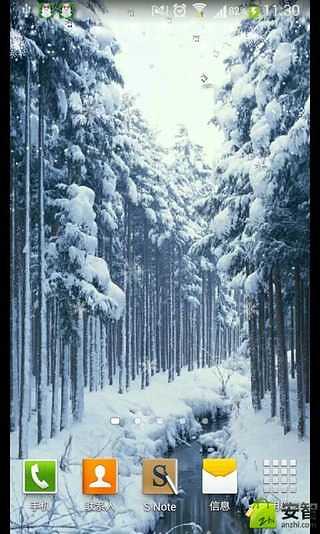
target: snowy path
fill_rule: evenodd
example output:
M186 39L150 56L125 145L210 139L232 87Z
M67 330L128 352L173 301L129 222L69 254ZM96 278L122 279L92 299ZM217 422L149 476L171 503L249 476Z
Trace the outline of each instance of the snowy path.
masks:
M93 528L92 533L105 532L108 526L108 534L123 534L144 533L153 528L157 518L150 512L144 512L143 503L153 503L152 497L141 494L141 458L165 455L169 447L173 448L178 445L182 429L181 418L185 420L184 427L185 435L190 436L199 432L200 426L195 418L215 412L216 407L226 408L241 399L239 415L234 409L231 419L231 437L227 445L227 453L236 457L238 462L238 473L239 493L250 490L257 495L262 496L262 463L264 458L296 458L298 463L298 492L286 500L293 502L306 501L308 482L308 440L298 442L295 429L284 437L278 418L272 420L268 417L269 401L268 396L263 402L263 409L258 413L253 413L249 392L249 378L244 364L241 374L235 370L227 385L228 401L220 396L220 382L214 369L197 370L190 373L186 372L173 383L168 384L166 375L155 376L150 387L142 391L138 387L123 395L118 395L115 388L107 388L104 392L86 394L86 413L82 424L75 424L67 431L61 432L57 438L44 442L29 453L32 458L62 458L69 435L72 435L72 443L69 472L59 471L59 493L56 502L56 526L70 524L71 528L59 528L59 534L73 532L76 524L79 534L85 526ZM81 459L89 456L114 457L119 458L119 494L110 499L114 510L103 512L85 512L85 504L89 502L102 502L97 499L83 496L81 489ZM22 483L21 462L16 460L12 462L12 510L22 504ZM25 499L25 523L42 517L40 524L44 522L45 514L31 511L29 505L33 497L28 495ZM121 426L112 426L109 419L113 416L120 416ZM295 382L291 382L292 411L295 404ZM293 410L292 417L295 426L296 414ZM136 418L140 419L140 424L135 423ZM164 422L159 425L158 418ZM165 396L166 402L160 403Z
M102 392L88 394L86 400L86 413L82 424L73 424L70 430L61 432L57 438L43 442L40 446L30 451L30 458L60 458L64 452L67 440L72 434L72 448L70 456L70 472L59 471L59 493L56 505L57 515L56 525L66 525L66 516L61 523L60 517L72 511L73 525L95 525L95 532L99 532L99 526L106 525L117 527L113 532L130 534L132 528L139 532L146 532L148 528L153 528L156 518L152 513L143 511L143 503L152 502L152 498L141 494L141 459L145 457L161 456L171 447L175 447L179 442L178 436L181 432L181 418L185 419L184 428L187 436L198 433L201 427L194 417L210 413L214 415L215 409L230 406L230 400L222 399L220 393L220 381L213 369L202 369L189 373L185 371L174 383L167 384L167 376L156 376L150 387L142 391L134 389L124 395L118 395L112 387ZM85 513L85 504L91 499L81 494L81 459L90 456L115 457L119 458L119 494L112 498L112 504L118 515L110 511ZM237 400L249 390L248 377L235 372L229 381L227 392L232 399ZM12 508L14 509L21 505L22 483L21 462L17 460L12 462L13 469ZM121 426L112 426L109 421L112 416L121 416ZM29 511L28 522L42 516L44 513ZM142 420L138 426L135 422L135 418ZM32 502L32 497L27 495L26 500ZM157 418L163 419L163 424L159 424ZM161 403L161 398L166 398L166 403ZM69 531L60 528L59 533ZM28 515L28 506L24 507Z

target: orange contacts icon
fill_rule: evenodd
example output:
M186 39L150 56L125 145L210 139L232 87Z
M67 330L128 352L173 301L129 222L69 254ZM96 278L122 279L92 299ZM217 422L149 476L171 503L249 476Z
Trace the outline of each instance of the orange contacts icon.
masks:
M114 458L88 458L82 460L82 471L83 493L86 494L116 494L118 490L118 461Z

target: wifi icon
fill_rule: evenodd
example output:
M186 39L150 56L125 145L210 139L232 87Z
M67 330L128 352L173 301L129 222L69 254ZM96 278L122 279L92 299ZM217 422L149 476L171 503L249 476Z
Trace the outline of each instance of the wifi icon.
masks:
M207 6L207 4L199 2L200 3L196 3L192 4L192 7L194 7L200 16L203 16L204 10Z

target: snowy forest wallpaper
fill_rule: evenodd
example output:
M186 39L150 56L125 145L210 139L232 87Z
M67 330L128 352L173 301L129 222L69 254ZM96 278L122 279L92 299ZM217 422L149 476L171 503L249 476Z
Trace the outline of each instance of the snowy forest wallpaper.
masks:
M72 4L73 14L71 24L60 16L41 17L41 4L11 0L11 344L10 419L11 441L11 532L40 534L91 533L127 534L213 532L220 534L249 532L246 517L235 508L245 509L249 498L272 498L264 493L262 469L264 458L295 458L298 468L296 493L281 496L282 501L309 501L309 17L308 3L284 1L253 15L244 1L240 16L213 17L224 5L216 2L200 15L189 4L187 17L173 11L169 17L151 13L151 3L82 0ZM200 488L195 498L182 473L176 513L151 512L145 508L160 499L141 493L141 459L181 455L181 469L198 470L199 449L208 455L238 459L238 493L230 503L230 511L213 513L204 507ZM116 457L119 461L119 490L118 495L87 497L81 491L81 461L87 457ZM23 458L55 458L58 462L58 492L54 495L24 495L22 484ZM279 521L275 532L309 532L309 528L282 528ZM110 424L118 416L120 425Z

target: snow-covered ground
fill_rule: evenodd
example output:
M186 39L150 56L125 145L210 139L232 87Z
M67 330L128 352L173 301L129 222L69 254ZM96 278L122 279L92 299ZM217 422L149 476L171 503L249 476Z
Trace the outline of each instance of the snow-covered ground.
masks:
M81 423L72 425L71 429L61 432L57 438L48 440L30 450L29 458L62 458L69 436L72 435L72 446L69 461L69 473L59 470L58 493L56 501L57 525L95 525L93 532L105 531L106 527L123 528L123 533L138 532L145 532L155 524L156 516L148 512L144 512L143 503L152 502L152 498L142 494L141 461L144 458L161 456L170 448L179 444L179 435L188 438L199 434L200 426L195 417L210 414L214 415L217 407L229 410L233 401L238 400L249 390L248 376L234 371L227 386L228 399L222 398L220 393L221 381L214 369L201 369L189 373L185 370L174 383L168 384L167 376L161 375L155 377L150 387L142 391L138 390L139 384L132 384L132 391L120 396L114 387L101 392L86 394L86 411L84 419ZM119 459L119 493L109 499L116 513L112 511L102 512L85 512L85 504L92 500L97 502L98 498L91 499L81 494L81 462L83 457L115 457ZM22 503L22 462L16 459L12 461L12 510L16 509L16 513L12 513L12 518L18 518L18 509ZM25 524L42 517L40 524L44 522L44 512L32 511L28 506L36 499L26 495L24 504ZM110 425L111 416L119 416L121 421L119 426ZM140 418L140 424L136 424L135 419ZM231 371L225 370L225 377Z
M308 441L298 442L295 430L284 437L278 419L268 420L268 403L266 398L260 413L252 413L249 393L248 362L231 360L222 370L224 377L232 373L226 387L227 399L221 395L221 379L215 369L201 369L189 373L185 370L175 382L168 384L166 375L155 376L150 387L142 391L138 390L139 384L132 384L132 391L120 396L114 388L107 388L104 392L86 394L86 413L83 421L31 450L29 458L61 458L64 454L68 438L72 435L71 450L64 463L68 470L59 470L57 497L43 496L35 500L54 501L53 516L59 532L107 532L113 534L123 534L144 533L153 528L157 518L155 514L144 511L144 504L153 502L153 498L142 494L141 459L151 457L159 457L179 444L184 437L188 439L199 434L200 426L195 418L210 414L214 415L217 408L229 411L233 405L231 420L231 437L227 444L227 451L238 459L238 484L241 492L250 488L255 489L258 496L262 496L262 462L264 458L283 457L296 458L298 463L298 491L293 502L308 501ZM115 457L119 459L119 493L109 498L83 496L81 489L82 479L81 462L84 457ZM22 496L22 461L13 458L12 464L12 520L19 522L19 510L23 501L24 524L44 524L47 513L31 510L30 506L35 499L31 496ZM90 503L105 503L106 511L86 511L85 507ZM120 426L109 424L112 416L120 416ZM91 529L81 530L90 525ZM108 509L109 502L113 508Z
M226 453L231 455L234 451L238 464L238 479L239 495L252 492L258 498L266 498L271 501L285 503L310 503L310 469L309 410L307 411L306 430L306 438L300 442L297 437L297 404L296 381L290 379L290 393L292 425L292 430L284 436L279 417L270 418L270 394L266 395L262 402L262 410L255 413L252 408L250 396L248 396L241 401L239 410L233 410L230 423L231 436L226 448ZM297 493L286 493L270 496L263 494L263 463L264 459L295 459L297 463ZM293 534L310 532L308 528L281 528L281 513L278 513L278 532L289 532Z

